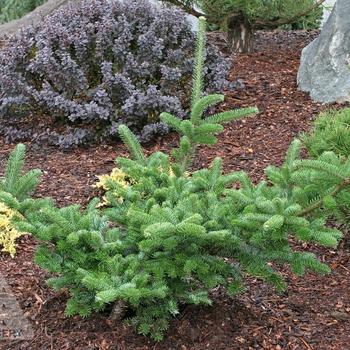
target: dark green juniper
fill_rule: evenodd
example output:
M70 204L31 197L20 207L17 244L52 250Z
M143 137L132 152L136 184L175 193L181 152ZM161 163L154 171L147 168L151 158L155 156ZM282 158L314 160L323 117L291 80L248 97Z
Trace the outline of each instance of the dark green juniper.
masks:
M223 0L161 0L165 3L169 3L178 6L190 14L196 16L202 16L202 13L197 11L198 8L204 12L210 23L217 25L228 32L227 40L226 41L229 49L238 52L249 52L253 50L254 38L254 34L256 30L269 30L290 25L304 29L311 28L319 28L322 18L324 0Z
M202 65L205 46L205 20L201 19L197 46L193 88L192 111L189 119L181 121L166 113L161 114L161 119L181 135L179 148L173 151L173 157L158 151L146 158L137 139L125 125L119 128L120 135L130 151L132 158L117 158L117 166L125 175L122 181L110 179L105 197L107 208L99 208L97 198L83 211L78 205L60 208L48 205L40 210L26 211L27 221L19 225L20 229L33 233L42 243L36 254L36 263L56 275L47 282L56 289L67 288L70 294L66 310L67 315L79 314L84 316L113 304L115 312L122 314L123 308L128 307L134 312L127 321L137 327L138 331L157 340L162 339L172 317L179 313L180 304L211 304L210 290L221 285L231 296L243 291L245 275L252 275L270 283L280 292L287 286L277 268L281 264L289 264L294 273L301 275L308 269L321 273L328 273L330 269L311 253L292 250L288 238L334 247L341 236L341 232L326 227L327 212L323 207L350 185L350 159L342 160L332 153L325 153L316 160L299 160L300 141L296 140L291 144L282 168L270 167L266 169L267 180L254 185L245 172L223 174L222 159L216 158L210 167L189 173L197 145L215 145L217 134L222 131L222 124L256 112L256 108L251 108L225 112L209 116L204 115L207 108L224 99L222 95L202 96Z

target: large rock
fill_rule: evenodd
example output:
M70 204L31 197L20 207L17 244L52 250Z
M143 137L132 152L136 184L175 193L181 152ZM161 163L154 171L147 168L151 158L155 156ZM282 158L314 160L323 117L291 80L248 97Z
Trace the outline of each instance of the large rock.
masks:
M323 2L324 7L323 12L323 16L321 26L323 26L327 21L335 4L336 1L334 0L325 0L324 4Z
M325 24L318 38L317 38L306 47L302 51L301 63L298 74L298 84L301 90L309 92L313 100L325 103L350 101L350 0L337 0L332 12L328 20Z

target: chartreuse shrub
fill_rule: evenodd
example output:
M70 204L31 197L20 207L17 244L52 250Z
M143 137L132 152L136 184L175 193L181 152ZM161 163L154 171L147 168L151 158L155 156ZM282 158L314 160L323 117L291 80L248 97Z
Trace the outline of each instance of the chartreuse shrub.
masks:
M30 198L31 193L34 191L39 181L39 177L41 173L39 170L32 170L22 176L25 153L25 147L23 144L19 144L11 154L8 161L4 176L0 181L0 247L2 247L2 251L9 253L13 257L16 251L16 239L24 233L17 230L14 222L17 220L23 220L22 214L26 212L27 208L33 208L37 207Z
M150 3L146 0L113 1L103 0L84 0L71 2L46 18L40 25L23 31L9 41L0 52L0 133L4 134L8 141L27 140L52 143L64 148L89 142L116 138L119 124L127 124L144 141L149 141L156 135L168 133L169 128L159 121L159 114L165 110L182 119L191 106L187 92L191 85L195 36L183 13L175 8L164 8ZM205 72L204 87L206 92L220 91L229 86L226 77L231 61L222 57L216 48L211 45L207 49L204 68Z
M2 251L9 253L14 258L16 251L16 239L24 233L17 231L12 222L12 220L19 216L18 212L11 209L7 206L0 201L0 246L2 247Z
M350 185L350 159L342 160L333 153L324 153L316 160L300 160L299 155L301 143L296 139L290 146L284 164L279 168L270 166L266 170L267 180L254 185L245 172L223 173L222 160L217 157L209 168L191 171L191 165L198 145L213 145L223 128L222 124L256 112L255 107L208 115L205 110L224 99L222 95L203 95L202 90L205 21L201 18L198 38L190 116L188 120L179 120L169 113L162 113L161 120L180 134L179 148L174 149L171 156L161 152L145 155L136 137L127 126L119 126L119 134L131 153L131 158L117 158L117 167L111 175L100 178L98 186L106 189L103 202L96 198L83 210L77 205L59 208L49 204L39 210L26 211L26 222L17 224L20 229L33 233L41 243L36 255L36 263L54 274L47 282L55 289L67 289L71 295L66 307L66 315L78 314L85 316L110 306L119 317L126 308L130 308L127 321L136 327L139 333L149 335L157 340L162 339L172 317L178 314L182 304L208 305L212 303L210 291L219 285L232 296L243 290L245 276L254 276L272 284L279 291L287 287L278 267L285 263L299 276L307 270L328 274L330 268L318 260L314 254L300 251L290 244L290 239L335 247L342 234L337 230L325 227L328 212L322 209Z
M45 2L45 0L0 0L0 24L16 19L20 18L34 9Z

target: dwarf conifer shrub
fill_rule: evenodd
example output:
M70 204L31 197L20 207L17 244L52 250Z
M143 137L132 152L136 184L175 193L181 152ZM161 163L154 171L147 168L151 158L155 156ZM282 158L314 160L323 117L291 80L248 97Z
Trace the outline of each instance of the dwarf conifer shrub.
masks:
M279 168L270 166L266 170L267 180L254 185L245 172L223 173L222 160L217 157L209 168L191 171L192 162L197 146L215 144L217 135L223 130L222 124L255 113L257 108L241 109L210 115L207 108L223 100L223 95L203 95L204 36L205 20L201 19L197 47L190 115L188 120L179 120L168 112L161 115L161 120L180 134L179 147L173 150L172 155L156 152L147 157L135 135L126 125L119 126L119 133L130 152L131 158L117 158L117 167L110 176L101 176L98 186L105 189L103 202L96 197L84 211L77 205L59 208L49 204L39 210L26 211L26 220L18 227L34 234L42 242L36 254L36 263L55 274L48 282L55 289L67 288L70 294L66 309L66 315L78 314L85 316L109 306L121 317L125 308L131 309L127 321L136 327L139 333L152 336L156 340L162 339L172 317L178 314L181 304L211 304L210 291L219 285L232 296L244 289L244 276L251 275L271 283L278 291L287 287L278 267L287 263L295 274L303 275L306 269L321 273L329 273L329 267L319 261L314 254L298 250L290 244L290 238L335 247L341 236L340 231L326 227L327 212L322 208L350 185L350 157L345 162L333 153L325 153L315 160L301 160L299 155L301 144L297 139L290 146L284 164Z
M23 144L19 144L11 154L8 161L3 178L0 178L0 247L2 247L2 251L9 253L13 257L16 251L16 239L24 233L16 229L15 223L17 220L21 221L24 219L22 214L24 214L28 208L38 208L39 201L34 204L30 197L36 188L39 182L40 170L32 170L24 174L23 173L23 169L25 153L25 147Z
M322 3L326 0L224 0L164 0L164 2L175 4L194 16L201 16L203 11L210 22L219 26L228 31L227 42L228 48L235 52L251 52L254 47L254 32L259 29L269 30L281 27L286 27L291 26L297 29L317 28L321 22L323 11ZM198 13L197 6L201 11Z
M153 5L146 0L136 1L85 0L71 3L49 16L38 27L29 29L17 35L0 53L0 116L1 130L10 141L29 138L58 144L63 148L97 139L116 137L119 124L127 124L145 141L151 140L154 135L167 133L169 128L158 120L160 112L167 110L182 119L190 105L187 92L191 85L195 36L181 11L175 8L164 8ZM206 91L220 91L227 85L226 76L229 65L227 59L221 57L216 47L209 46L206 53L204 69L205 74L204 85ZM56 126L55 131L47 132L48 124Z

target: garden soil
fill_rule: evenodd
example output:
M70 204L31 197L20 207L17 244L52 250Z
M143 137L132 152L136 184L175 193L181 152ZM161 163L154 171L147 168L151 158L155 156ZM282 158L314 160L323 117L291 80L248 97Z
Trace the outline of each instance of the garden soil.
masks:
M323 261L329 263L332 268L332 274L328 276L319 276L309 273L302 277L293 276L287 268L281 270L289 285L285 293L279 295L270 287L256 279L248 278L246 291L237 297L229 299L220 288L212 291L213 303L212 307L184 306L179 316L172 321L164 341L157 343L135 333L133 329L119 322L111 321L107 312L92 315L88 318L74 317L68 318L63 314L68 295L66 291L55 292L44 284L48 274L33 263L33 256L37 243L33 237L23 236L20 240L17 256L13 259L0 252L0 271L12 293L17 299L24 315L29 320L35 336L29 340L6 340L6 334L0 334L0 349L51 350L203 350L265 349L316 350L350 350L350 246L345 238L337 250L293 243L296 249L312 251ZM253 117L228 124L216 146L201 148L195 162L194 168L206 166L217 156L223 157L226 171L246 170L256 182L264 178L264 169L268 164L280 165L290 142L302 132L309 130L312 121L321 110L330 107L311 102L308 95L297 90L296 78L301 50L316 36L318 32L284 32L258 33L255 52L251 54L239 54L232 56L233 67L230 73L230 80L240 79L244 86L240 89L226 92L226 100L219 109L258 106L260 113ZM37 196L52 196L59 206L75 203L85 204L96 194L93 186L97 175L107 173L114 167L114 158L128 153L120 143L96 145L65 152L48 146L39 146L27 143L27 168L41 168L44 172ZM156 150L166 151L177 142L177 137L171 134L147 146L147 153ZM14 145L7 145L0 139L0 170ZM223 35L213 33L208 37L221 46L225 55Z

